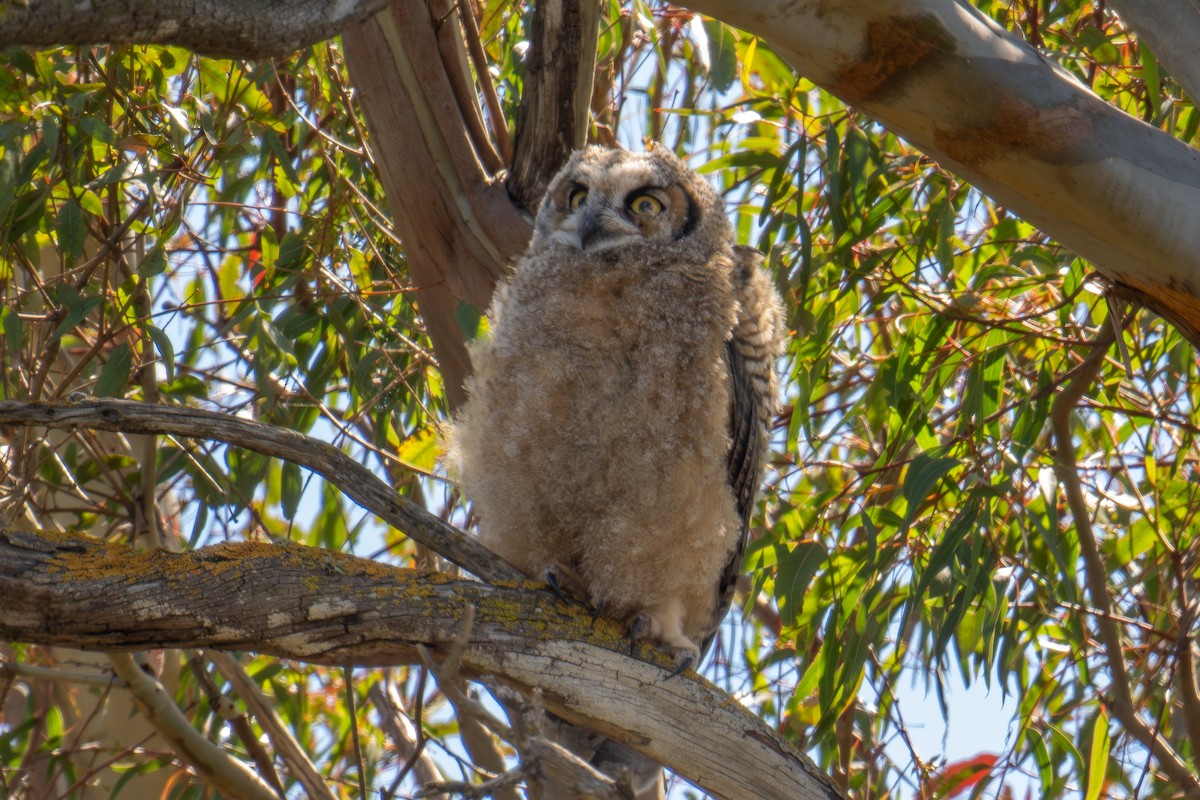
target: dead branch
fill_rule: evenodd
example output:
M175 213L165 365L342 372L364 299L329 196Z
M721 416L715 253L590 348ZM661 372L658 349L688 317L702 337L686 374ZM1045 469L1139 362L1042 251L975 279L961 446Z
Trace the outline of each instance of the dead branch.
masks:
M840 798L839 794L820 770L747 709L694 673L670 679L671 659L643 645L633 659L622 627L525 584L490 586L434 573L425 575L315 548L257 543L225 543L189 552L147 551L84 536L0 530L0 639L108 651L176 647L245 650L328 665L380 666L416 662L419 646L443 660L461 637L464 608L476 608L475 622L461 643L460 670L466 676L492 675L525 692L540 688L548 711L632 747L715 795L732 798Z

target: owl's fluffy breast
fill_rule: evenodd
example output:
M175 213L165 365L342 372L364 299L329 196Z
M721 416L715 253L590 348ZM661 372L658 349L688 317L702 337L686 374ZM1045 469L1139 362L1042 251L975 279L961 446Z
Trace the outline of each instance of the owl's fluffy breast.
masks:
M455 426L454 443L461 465L463 487L480 512L483 542L536 577L555 562L583 574L595 597L618 616L680 596L690 613L686 633L698 642L707 633L718 574L740 531L725 467L729 446L730 378L724 350L736 317L730 253L721 250L710 258L652 265L594 260L559 262L550 253L528 257L499 295L490 338L473 346L475 374L468 386L471 399Z

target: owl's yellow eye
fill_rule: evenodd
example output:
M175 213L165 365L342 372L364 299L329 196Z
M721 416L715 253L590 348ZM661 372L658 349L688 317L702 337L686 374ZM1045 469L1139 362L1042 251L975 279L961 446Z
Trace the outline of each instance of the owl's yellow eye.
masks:
M629 203L629 209L640 216L650 217L655 216L662 212L663 208L662 202L652 195L648 194L637 194Z
M575 188L568 194L567 201L568 207L572 210L576 210L583 206L587 198L587 190L580 188Z

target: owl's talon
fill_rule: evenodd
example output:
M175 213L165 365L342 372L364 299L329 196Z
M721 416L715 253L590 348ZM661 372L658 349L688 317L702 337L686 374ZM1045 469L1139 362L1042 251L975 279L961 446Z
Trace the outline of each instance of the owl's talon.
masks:
M555 563L546 567L543 572L543 580L559 599L566 602L574 602L590 607L586 600L587 593L583 579L572 569L560 563Z
M677 676L688 670L695 668L698 664L698 657L694 652L687 650L676 653L676 667L662 680L668 680Z
M653 627L653 622L649 615L643 611L634 616L630 624L630 636L631 640L630 655L633 656L635 652L637 644L641 639L651 634Z
M630 654L633 655L637 642L643 639L650 639L661 649L673 656L675 663L674 669L667 677L668 679L699 665L701 658L699 649L694 642L679 632L675 626L671 625L669 619L666 629L662 623L662 619L657 617L651 612L644 610L631 617L630 626L630 634L632 642Z
M597 620L602 614L607 603L602 599L596 601L592 609L591 626L594 627Z
M573 599L566 596L558 579L557 574L553 568L548 568L545 572L544 578L546 583L554 594L562 601L567 601Z

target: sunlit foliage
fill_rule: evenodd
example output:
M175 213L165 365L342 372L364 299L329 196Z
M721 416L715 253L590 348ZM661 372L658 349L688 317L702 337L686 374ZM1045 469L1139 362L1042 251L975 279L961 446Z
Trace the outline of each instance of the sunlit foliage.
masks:
M1102 645L1101 625L1119 628L1131 701L1144 725L1195 770L1194 648L1197 581L1195 358L1190 346L1158 317L1111 300L1087 264L872 121L798 76L759 40L679 8L611 1L602 28L592 138L636 147L646 137L679 149L723 190L741 239L762 248L787 300L790 338L767 489L746 564L751 574L741 616L723 630L709 673L799 743L856 798L1030 791L1045 797L1173 796L1142 741L1113 719L1114 654ZM0 384L4 400L65 401L74 392L222 409L322 437L375 467L406 494L460 523L470 515L438 470L436 426L449 412L375 172L374 153L335 41L269 64L216 61L171 48L131 47L4 53L0 81ZM83 529L105 536L147 532L191 548L227 538L277 537L408 564L428 557L299 468L203 442L162 439L152 446L84 432L56 437L4 431L3 521ZM354 673L364 777L352 746L345 673L255 658L246 666L326 777L379 792L411 791L403 761L380 728L374 684L394 686L448 778L470 778L452 710L418 669ZM1191 144L1200 125L1196 110L1144 46L1099 2L977 2L980 10L1047 54L1114 105ZM19 702L1 679L0 764L8 788L49 775L69 787L80 737L32 691ZM906 703L944 703L943 687L958 683L1011 698L1001 716L978 723L995 729L995 749L968 760L914 747L905 724ZM504 115L511 125L522 89L521 47L530 8L498 2L480 11L479 33ZM197 660L178 683L178 698L200 728L245 756L262 732L232 730L212 707L221 676ZM1080 486L1105 566L1096 576L1063 488ZM1076 451L1067 461L1051 426L1056 398L1079 379L1087 382L1077 409L1058 407ZM1113 610L1102 620L1087 581L1104 582ZM129 751L104 755L130 767L167 761ZM33 665L46 657L25 647L3 655Z

